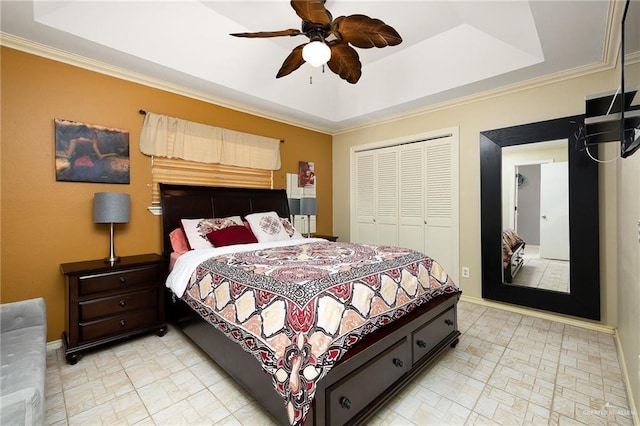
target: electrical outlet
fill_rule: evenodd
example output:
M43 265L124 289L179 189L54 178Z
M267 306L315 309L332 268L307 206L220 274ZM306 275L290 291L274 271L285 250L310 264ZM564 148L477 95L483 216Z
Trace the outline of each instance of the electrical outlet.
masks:
M462 266L462 277L465 278L469 278L470 276L470 272L469 267L464 266L463 268Z

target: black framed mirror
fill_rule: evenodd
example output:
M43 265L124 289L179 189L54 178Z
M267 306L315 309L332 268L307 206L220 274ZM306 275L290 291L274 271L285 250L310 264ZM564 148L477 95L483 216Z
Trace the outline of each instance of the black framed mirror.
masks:
M481 193L482 297L503 302L596 320L600 320L600 295L598 185L598 164L589 157L580 136L580 130L585 118L581 115L480 132ZM513 278L506 275L512 258L503 257L503 233L505 226L503 203L503 148L511 147L567 139L568 196L569 274L570 288L566 291L513 284ZM597 146L590 146L592 156L597 153ZM527 263L517 273L526 272ZM527 252L526 240L523 251Z

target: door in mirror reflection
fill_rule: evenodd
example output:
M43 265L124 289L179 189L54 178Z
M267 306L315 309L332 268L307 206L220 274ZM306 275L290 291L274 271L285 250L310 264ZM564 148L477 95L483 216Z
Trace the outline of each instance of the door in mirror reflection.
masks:
M568 148L566 140L527 144L502 149L503 249L503 281L508 284L570 293L569 232Z

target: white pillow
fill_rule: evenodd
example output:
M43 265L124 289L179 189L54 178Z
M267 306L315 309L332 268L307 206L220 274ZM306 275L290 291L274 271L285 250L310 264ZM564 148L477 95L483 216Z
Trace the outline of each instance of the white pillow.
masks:
M215 218L205 219L201 218L197 219L181 219L182 226L183 228L191 249L208 248L214 247L213 246L206 236L209 232L226 228L230 226L239 225L244 225L240 216L231 216L233 217L221 218Z
M249 214L245 218L250 225L252 231L260 243L275 241L287 240L291 239L289 235L282 224L278 215L274 210L270 212Z

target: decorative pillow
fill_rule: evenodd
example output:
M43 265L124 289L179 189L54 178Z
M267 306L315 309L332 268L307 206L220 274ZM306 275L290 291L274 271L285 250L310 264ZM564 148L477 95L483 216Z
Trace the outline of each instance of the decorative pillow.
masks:
M256 213L248 215L245 218L250 225L252 232L260 243L275 241L287 240L290 239L289 235L282 224L278 215L274 210L270 212L262 213Z
M237 244L257 243L258 241L253 233L248 228L243 225L234 225L218 230L214 230L208 233L207 237L214 247L220 247Z
M219 230L230 226L243 225L240 216L233 216L225 218L195 219L183 219L181 220L183 228L190 246L192 249L207 248L213 247L209 240L206 238L208 233L214 230Z
M169 234L170 240L172 247L174 253L182 254L190 250L190 247L185 234L184 230L181 228L177 228Z
M299 238L305 238L300 233L291 223L287 218L280 218L280 220L283 226L290 238L294 239Z

